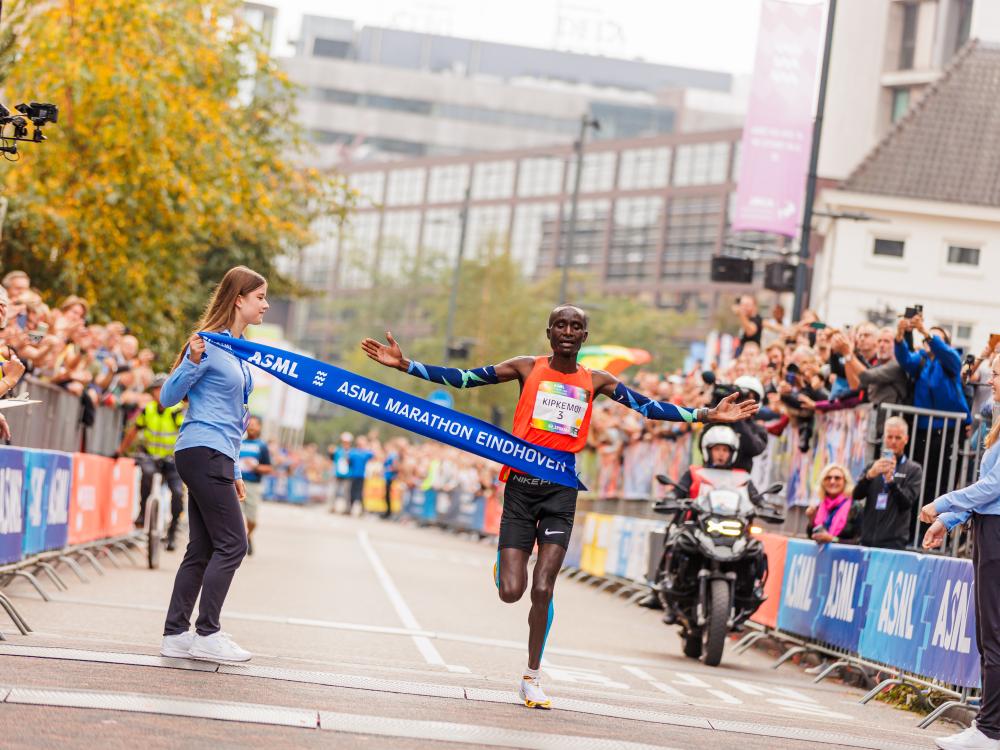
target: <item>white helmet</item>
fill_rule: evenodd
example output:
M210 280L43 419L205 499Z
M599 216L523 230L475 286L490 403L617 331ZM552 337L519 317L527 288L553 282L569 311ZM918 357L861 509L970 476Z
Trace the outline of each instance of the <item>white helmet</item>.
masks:
M726 466L716 468L727 468L735 462L739 446L739 437L733 429L725 425L714 425L703 433L701 444L703 458L705 467L712 466L710 455L710 450L713 446L722 445L728 446L731 450L730 458Z
M732 385L737 388L746 391L755 393L758 398L758 402L763 402L765 395L764 387L759 379L750 375L744 375L737 378Z

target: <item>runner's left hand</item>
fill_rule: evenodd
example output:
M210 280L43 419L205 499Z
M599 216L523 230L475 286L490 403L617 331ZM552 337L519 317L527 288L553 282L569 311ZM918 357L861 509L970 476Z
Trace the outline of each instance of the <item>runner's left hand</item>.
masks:
M936 520L928 529L923 540L923 547L926 549L933 549L941 546L947 535L947 530L944 525L940 520Z
M403 355L399 346L390 332L386 331L388 345L371 338L365 338L360 345L368 357L386 366L404 370L404 362L408 367L409 363Z
M709 410L709 421L727 423L741 421L751 417L759 410L759 405L752 398L736 403L739 393L733 393L721 400L715 408Z
M239 501L244 503L246 496L246 487L244 482L241 478L235 481L235 487Z
M939 514L933 502L932 502L925 505L921 510L919 517L920 521L926 523L932 523L937 519Z

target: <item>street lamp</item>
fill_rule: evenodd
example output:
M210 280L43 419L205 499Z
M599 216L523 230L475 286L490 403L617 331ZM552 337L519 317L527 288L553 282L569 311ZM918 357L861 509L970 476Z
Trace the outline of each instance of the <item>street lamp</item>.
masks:
M559 300L560 305L566 303L568 276L568 270L573 254L573 247L575 239L579 195L583 162L583 150L587 129L592 128L596 131L600 130L600 122L585 112L581 117L579 136L573 146L576 157L576 172L574 178L574 185L571 202L571 211L568 230L568 241L563 243L562 263Z

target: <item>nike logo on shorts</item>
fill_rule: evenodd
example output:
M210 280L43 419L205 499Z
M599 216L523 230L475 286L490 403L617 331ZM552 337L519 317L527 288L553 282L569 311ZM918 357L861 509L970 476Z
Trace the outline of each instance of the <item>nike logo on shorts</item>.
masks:
M553 535L558 534L562 534L566 532L562 531L557 531L545 530L544 532L545 536Z

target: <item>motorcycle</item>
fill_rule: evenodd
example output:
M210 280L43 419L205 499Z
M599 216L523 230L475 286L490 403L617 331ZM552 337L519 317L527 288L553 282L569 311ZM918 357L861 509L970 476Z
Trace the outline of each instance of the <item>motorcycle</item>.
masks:
M654 588L664 608L666 623L677 622L681 627L684 655L690 658L702 657L707 666L719 666L727 634L738 630L765 600L763 589L767 568L763 544L752 535L761 530L752 526L755 519L783 524L784 516L775 508L757 507L750 499L750 476L743 472L720 469L702 469L698 498L682 499L670 495L653 505L653 511L673 516L665 534L664 548ZM659 474L656 481L677 491L677 484ZM784 485L774 484L761 495L780 493Z

